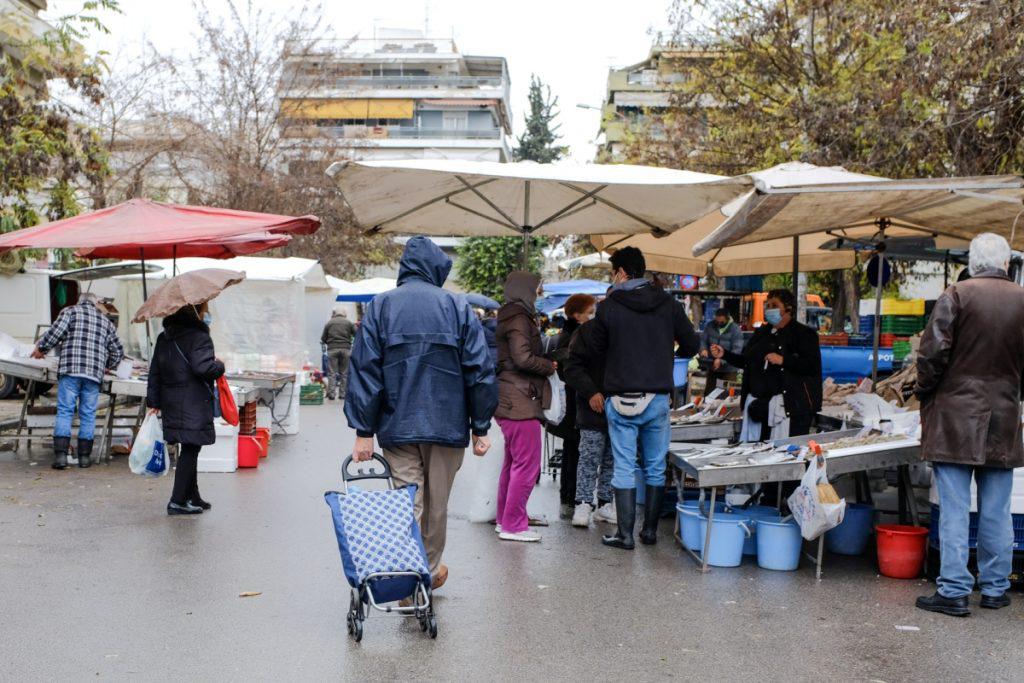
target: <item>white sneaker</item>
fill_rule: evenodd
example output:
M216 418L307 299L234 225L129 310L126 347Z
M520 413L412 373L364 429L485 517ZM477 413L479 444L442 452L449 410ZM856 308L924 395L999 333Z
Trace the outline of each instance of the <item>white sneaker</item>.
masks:
M594 513L593 518L596 521L601 521L614 524L617 523L617 516L615 508L612 503L606 503L600 506Z
M516 533L510 533L502 532L499 536L501 540L523 542L539 542L542 538L537 534L528 530Z
M500 524L496 524L494 528L494 532L498 534L502 533L501 525Z
M575 527L585 528L589 526L591 515L591 507L587 502L583 502L576 505L575 508L571 523Z

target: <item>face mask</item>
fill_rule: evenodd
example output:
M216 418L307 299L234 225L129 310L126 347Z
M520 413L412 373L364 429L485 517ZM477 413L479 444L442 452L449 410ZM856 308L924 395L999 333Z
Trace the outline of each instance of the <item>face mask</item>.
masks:
M782 316L782 310L775 308L765 309L765 318L766 322L774 326L781 322Z
M203 314L203 321L208 327L212 322L213 319L212 315L208 312L207 312Z

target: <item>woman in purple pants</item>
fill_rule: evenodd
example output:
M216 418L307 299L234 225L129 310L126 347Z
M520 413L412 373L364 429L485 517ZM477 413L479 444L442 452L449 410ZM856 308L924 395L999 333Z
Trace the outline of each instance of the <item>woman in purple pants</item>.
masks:
M528 529L527 502L539 475L541 459L543 411L550 401L547 377L555 372L555 363L543 358L535 305L540 277L533 273L513 271L504 285L505 303L499 312L496 336L498 355L497 373L499 388L499 402L495 416L504 436L505 452L497 496L497 530L504 541L538 542L541 537Z

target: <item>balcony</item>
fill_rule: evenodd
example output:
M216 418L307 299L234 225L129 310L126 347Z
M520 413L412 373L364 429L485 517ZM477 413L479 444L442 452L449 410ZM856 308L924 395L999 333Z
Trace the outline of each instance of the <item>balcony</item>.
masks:
M467 76L393 76L340 76L333 78L325 78L316 82L319 87L346 89L350 88L381 89L457 88L461 89L476 88L503 88L505 84L505 79L501 77Z
M343 138L357 140L408 139L412 140L433 139L456 140L502 140L502 131L498 128L476 129L457 129L427 128L408 126L363 126L357 125L335 126L305 126L290 126L284 130L285 137L320 137Z

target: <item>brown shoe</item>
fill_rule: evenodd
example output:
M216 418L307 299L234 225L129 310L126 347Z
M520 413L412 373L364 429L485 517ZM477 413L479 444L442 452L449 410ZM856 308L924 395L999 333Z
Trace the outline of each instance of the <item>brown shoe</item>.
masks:
M446 583L449 572L447 565L441 564L436 574L433 578L431 587L433 591L442 587Z

